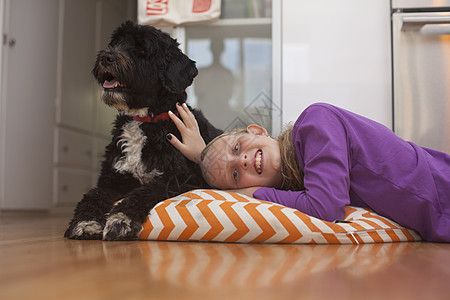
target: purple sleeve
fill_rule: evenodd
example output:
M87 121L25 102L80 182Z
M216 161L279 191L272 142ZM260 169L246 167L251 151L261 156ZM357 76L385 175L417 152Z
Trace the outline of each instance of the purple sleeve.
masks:
M332 111L326 107L319 105L313 105L302 113L293 128L293 138L294 146L299 163L304 173L304 191L283 191L272 188L261 188L254 192L253 196L259 199L273 202L297 209L304 213L328 221L332 221L343 218L345 213L345 205L350 204L349 193L350 184L349 171L349 148L346 128L344 122Z

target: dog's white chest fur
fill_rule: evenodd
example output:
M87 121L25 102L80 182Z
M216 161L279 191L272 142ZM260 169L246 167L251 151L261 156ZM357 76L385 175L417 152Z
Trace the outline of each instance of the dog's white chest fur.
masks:
M122 126L123 132L117 144L120 146L124 155L113 165L114 169L120 173L131 173L133 177L139 180L141 184L147 183L157 176L161 175L162 173L156 169L146 173L146 167L142 160L142 150L148 138L140 128L140 121L131 121Z

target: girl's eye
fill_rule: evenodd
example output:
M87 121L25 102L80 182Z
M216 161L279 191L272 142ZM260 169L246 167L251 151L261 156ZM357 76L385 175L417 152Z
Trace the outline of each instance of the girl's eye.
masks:
M237 170L234 170L233 173L233 177L234 181L238 182L237 181L238 174Z
M237 144L235 145L233 150L235 155L237 155L239 152L239 144Z

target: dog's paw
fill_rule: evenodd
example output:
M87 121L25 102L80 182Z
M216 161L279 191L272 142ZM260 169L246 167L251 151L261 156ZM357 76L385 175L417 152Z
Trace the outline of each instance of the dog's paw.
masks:
M103 240L113 241L122 240L132 240L136 239L139 232L141 228L141 224L133 221L124 214L122 213L113 214L107 219L105 227L103 231Z
M69 227L64 236L70 239L78 239L101 240L102 238L103 227L102 226L99 222L95 221L80 221L73 227Z

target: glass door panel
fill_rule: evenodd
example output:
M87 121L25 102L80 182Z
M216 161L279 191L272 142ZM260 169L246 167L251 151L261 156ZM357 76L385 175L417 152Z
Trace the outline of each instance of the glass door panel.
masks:
M270 133L272 128L272 98L271 94L272 74L272 61L271 18L247 18L245 19L223 19L211 25L195 26L187 26L185 32L186 52L189 57L197 62L199 73L189 91L188 103L202 110L205 115L213 125L224 130L228 130L254 123L264 126Z

